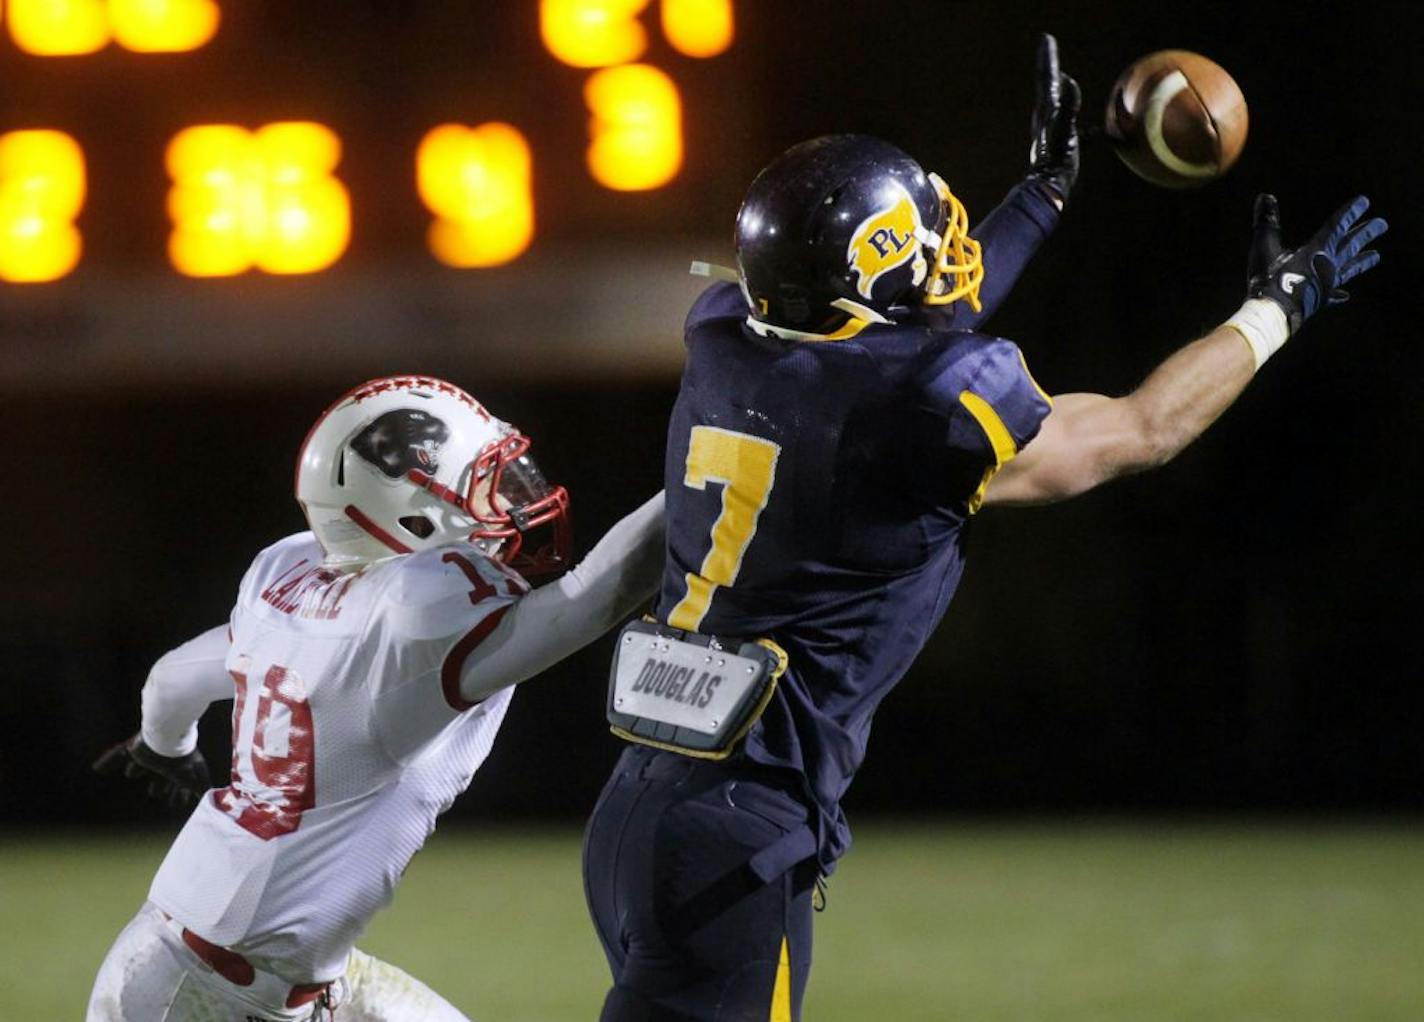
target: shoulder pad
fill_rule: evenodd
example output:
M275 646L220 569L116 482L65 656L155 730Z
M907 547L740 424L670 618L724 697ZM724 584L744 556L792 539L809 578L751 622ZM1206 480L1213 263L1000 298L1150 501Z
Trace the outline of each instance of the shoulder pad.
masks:
M706 288L693 304L686 319L685 328L689 333L710 320L727 318L744 319L751 311L738 284L718 281Z
M267 547L257 554L244 577L240 587L240 598L260 593L265 587L281 575L292 571L300 564L304 570L322 564L325 554L311 531L305 531L290 535Z
M394 574L384 589L385 613L400 631L413 637L432 638L464 632L494 610L512 603L528 591L529 586L521 577L471 544L457 543L420 551L400 558L392 566Z
M414 607L433 605L456 595L466 598L473 594L478 599L522 595L530 587L520 576L472 544L462 542L419 551L399 558L393 566L395 573L388 587L388 599L392 602Z
M1033 378L1017 345L1005 339L980 335L966 334L974 343L949 349L948 358L932 385L945 391L943 397L965 410L979 428L975 433L982 434L981 442L987 442L1000 461L1006 461L1035 436L1052 407L1051 399Z

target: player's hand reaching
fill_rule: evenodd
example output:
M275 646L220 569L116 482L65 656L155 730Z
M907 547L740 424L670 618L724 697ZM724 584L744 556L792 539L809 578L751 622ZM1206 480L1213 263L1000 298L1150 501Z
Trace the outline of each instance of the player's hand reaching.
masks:
M1056 40L1051 34L1043 33L1039 40L1036 67L1036 101L1032 121L1032 145L1030 157L1030 176L1041 180L1063 200L1067 199L1078 173L1080 160L1077 116L1080 104L1080 90L1073 78L1060 70Z
M210 787L209 769L201 753L196 750L184 757L170 757L159 754L144 743L139 733L129 739L116 744L104 752L93 764L93 769L99 774L124 777L146 783L148 797L164 802L173 809L193 805Z
M1377 217L1359 222L1370 205L1367 197L1357 196L1326 221L1313 237L1296 249L1283 251L1278 203L1273 194L1259 194L1254 207L1253 238L1248 264L1248 298L1270 300L1282 308L1292 334L1322 308L1344 303L1349 296L1342 286L1378 263L1380 254L1366 247L1388 230L1386 221Z

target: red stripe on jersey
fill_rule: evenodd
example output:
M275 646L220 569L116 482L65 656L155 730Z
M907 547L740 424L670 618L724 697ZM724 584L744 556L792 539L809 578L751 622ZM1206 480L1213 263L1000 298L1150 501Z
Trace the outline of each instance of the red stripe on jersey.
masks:
M475 627L456 643L444 660L441 669L441 685L445 700L452 709L462 712L479 704L465 699L460 692L460 676L466 659L488 636L498 625L511 605L505 605L495 610L478 623Z
M347 505L344 509L344 513L355 523L386 546L398 553L412 553L412 548L402 543L383 529L375 522L353 505Z

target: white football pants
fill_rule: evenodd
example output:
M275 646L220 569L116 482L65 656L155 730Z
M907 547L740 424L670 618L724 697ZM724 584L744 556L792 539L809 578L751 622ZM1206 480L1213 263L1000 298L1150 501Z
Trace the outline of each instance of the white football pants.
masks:
M311 1003L295 1009L283 1007L288 984L261 972L252 987L240 987L219 976L187 947L154 906L146 904L119 935L98 971L85 1022L256 1022L307 1022L328 1017L323 1008ZM339 999L336 1017L342 1022L469 1022L468 1018L419 981L394 966L353 949L344 976L333 985Z

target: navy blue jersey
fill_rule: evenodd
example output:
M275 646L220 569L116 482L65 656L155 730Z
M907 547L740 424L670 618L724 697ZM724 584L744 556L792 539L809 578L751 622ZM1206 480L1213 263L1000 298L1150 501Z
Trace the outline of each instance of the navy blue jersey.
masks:
M900 680L941 618L960 578L965 556L965 525L994 471L1035 435L1050 406L1013 343L964 328L992 312L1057 216L1036 185L1017 188L985 225L984 251L997 275L986 273L981 314L960 307L904 309L893 324L872 325L843 340L786 339L751 329L746 303L736 285L715 284L697 300L686 322L687 363L669 427L666 468L668 559L656 613L662 622L708 634L771 638L787 651L790 663L770 706L746 739L746 754L756 762L800 771L821 814L820 859L828 869L850 840L839 802L864 756L872 716L881 699Z

